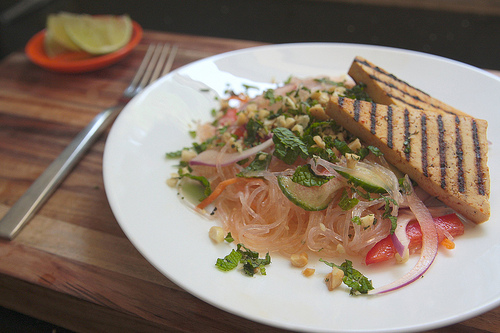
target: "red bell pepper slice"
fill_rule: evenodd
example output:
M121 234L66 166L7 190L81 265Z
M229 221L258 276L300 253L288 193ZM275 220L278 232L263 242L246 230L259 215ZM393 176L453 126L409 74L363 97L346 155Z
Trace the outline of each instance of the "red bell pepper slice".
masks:
M391 259L396 255L396 250L390 235L374 245L366 255L365 262L367 265L381 262ZM462 222L456 214L450 214L434 218L438 232L438 241L441 243L445 237L443 230L446 230L450 235L454 237L462 235L464 232L464 226ZM419 223L416 221L412 221L407 225L406 232L409 239L409 250L411 252L422 246L422 234Z

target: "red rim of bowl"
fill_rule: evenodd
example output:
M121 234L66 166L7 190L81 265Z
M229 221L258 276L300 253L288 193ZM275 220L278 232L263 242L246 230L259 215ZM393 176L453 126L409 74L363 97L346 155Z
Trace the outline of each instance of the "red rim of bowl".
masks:
M67 73L79 73L91 71L106 67L117 62L126 56L135 48L142 38L143 32L142 27L136 22L132 20L132 34L131 39L127 45L116 51L111 53L99 56L91 56L84 52L70 52L51 58L46 55L44 48L44 41L46 30L44 29L33 36L26 45L25 52L30 60L34 63L42 67L53 71Z

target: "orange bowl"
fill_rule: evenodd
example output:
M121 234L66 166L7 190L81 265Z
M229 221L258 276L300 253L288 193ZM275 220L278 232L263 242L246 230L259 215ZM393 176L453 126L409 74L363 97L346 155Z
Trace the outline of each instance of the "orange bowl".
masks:
M135 48L142 38L143 32L142 27L134 21L132 21L132 35L129 43L117 51L107 54L99 56L93 56L85 52L70 52L59 55L55 57L48 57L44 48L44 41L46 30L43 30L34 35L27 43L25 49L25 53L32 62L39 66L52 71L66 73L82 73L97 70L108 66L117 62L126 56Z

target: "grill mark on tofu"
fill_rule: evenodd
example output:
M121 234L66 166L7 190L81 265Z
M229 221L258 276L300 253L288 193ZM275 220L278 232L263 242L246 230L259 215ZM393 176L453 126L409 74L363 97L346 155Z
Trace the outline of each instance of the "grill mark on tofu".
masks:
M409 117L409 113L408 109L404 109L404 140L402 149L405 155L406 160L409 161L410 159L411 144L410 141L410 128Z
M360 109L360 102L359 100L355 100L354 103L354 119L357 123L359 121Z
M424 112L421 117L421 137L422 135L421 142L422 149L421 153L422 153L421 159L423 174L425 177L429 177L428 170L428 157L427 130L427 118Z
M372 105L370 115L370 124L371 122L370 129L371 133L375 135L376 133L376 121L377 105L374 103L372 103Z
M481 158L482 160L481 150L478 133L477 124L475 120L473 118L472 123L472 132L474 148L475 156L476 173L477 179L477 186L478 192L480 195L484 195L485 191L483 177L482 166L481 168L482 163Z
M446 150L445 131L443 122L442 117L440 114L437 118L439 138L438 137L439 147L440 170L441 174L441 188L446 189L446 170L447 166L446 155Z
M393 147L393 110L391 106L388 106L387 111L387 143L388 147L392 149Z
M455 116L456 133L456 137L455 144L456 150L457 176L457 181L460 193L465 193L465 181L463 165L463 151L462 144L463 146L462 140L460 122L460 118L457 116Z

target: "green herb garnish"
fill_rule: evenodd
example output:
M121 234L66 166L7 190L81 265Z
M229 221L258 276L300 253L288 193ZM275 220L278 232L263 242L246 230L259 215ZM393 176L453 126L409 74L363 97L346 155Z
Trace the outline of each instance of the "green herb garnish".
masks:
M392 235L394 232L397 226L397 216L394 216L391 214L392 210L391 203L397 206L397 202L392 198L388 197L383 197L385 201L385 208L384 213L381 217L386 218L391 221L391 225L390 234Z
M345 211L349 210L353 208L359 203L359 199L354 198L350 198L346 190L344 189L340 200L339 204L338 204L341 209Z
M292 177L292 181L299 184L307 187L316 186L320 186L328 182L332 177L317 175L312 171L311 167L308 163L307 165L299 166L296 169Z
M262 275L266 275L266 271L265 267L271 263L271 259L269 253L267 253L264 259L259 258L259 253L246 248L243 244L239 243L236 250L233 249L228 255L223 258L218 258L216 262L216 267L224 271L229 271L235 269L239 264L243 264L243 271L245 275L252 276L258 272Z
M350 287L350 295L365 294L370 290L374 289L371 281L360 272L352 267L352 262L346 259L343 263L339 266L333 263L328 262L322 259L319 260L331 267L336 267L344 272L343 283Z
M264 152L261 152L257 153L253 161L245 168L239 173L235 176L241 177L248 178L256 177L255 176L257 172L262 171L267 170L269 165L271 161L272 155L269 154Z
M306 144L291 131L289 129L282 127L277 128L273 129L273 137L272 137L275 147L274 155L281 160L288 164L292 164L296 161L298 157L306 158L309 156L308 152L308 148Z

